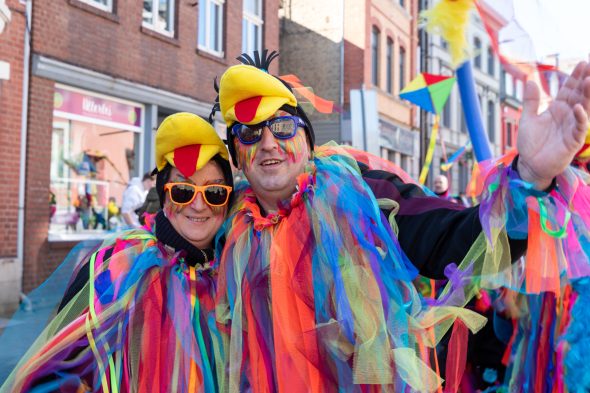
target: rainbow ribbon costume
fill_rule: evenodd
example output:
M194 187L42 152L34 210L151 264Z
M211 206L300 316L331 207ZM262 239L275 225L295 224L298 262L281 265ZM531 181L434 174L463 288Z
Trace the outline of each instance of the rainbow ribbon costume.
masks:
M483 288L509 287L531 293L558 291L563 274L572 279L590 274L588 238L588 191L578 175L569 169L557 178L550 190L538 191L518 177L517 158L507 157L482 165L480 206L466 209L434 197L413 182L391 163L352 149L335 146L313 147L314 130L289 87L267 71L275 53L253 57L243 55L238 59L245 64L230 67L220 79L218 105L228 128L228 144L235 165L252 163L256 148L243 149L231 132L233 124L256 125L274 116L280 109L303 119L306 138L314 151L308 168L298 177L297 191L272 214L263 212L251 188L243 183L224 229L226 243L221 252L216 309L217 322L228 327L230 336L225 359L228 391L280 392L437 391L442 382L429 358L432 350L452 326L446 369L446 389L456 391L464 369L467 329L475 332L484 324L483 317L462 307ZM445 278L450 282L437 299L422 299L412 283L418 273L431 278ZM289 141L279 143L288 155L294 150ZM517 262L526 250L528 263Z
M87 391L114 392L217 392L220 381L217 375L224 375L222 368L223 334L217 328L214 313L215 273L211 266L214 260L195 263L191 255L184 251L177 252L172 249L179 237L161 212L149 219L146 227L105 240L100 247L80 264L61 309L28 352L0 390L12 392ZM208 258L212 258L212 250L207 250Z
M573 280L590 276L590 192L578 173L568 170L558 177L551 188L540 193L518 177L517 160L510 156L482 166L480 206L466 209L432 196L391 163L349 148L330 145L316 147L307 169L298 176L296 192L279 206L277 213L265 215L247 181L239 185L236 200L217 240L218 263L192 267L183 254L172 252L158 232L167 221L156 221L154 226L105 242L78 271L88 268L83 288L73 294L3 387L8 391L87 389L92 391L317 392L435 392L443 382L430 358L434 348L452 327L445 373L445 388L451 392L457 389L465 363L467 330L479 331L486 319L462 307L481 289L505 286L529 293L562 291L562 278ZM286 105L306 120L293 94L280 80L251 64L230 67L220 81L219 107L227 123L259 124ZM412 283L418 273L431 278L446 278L450 282L437 299L423 299ZM313 129L305 129L308 140L313 145ZM230 138L230 148L235 162L235 146ZM526 264L519 258L527 251Z
M283 392L316 391L435 391L442 381L429 367L428 352L422 348L435 346L457 319L474 332L483 325L482 317L462 308L482 287L493 288L505 285L533 292L558 289L560 274L587 274L589 249L580 246L587 236L588 211L578 198L587 194L572 171L557 179L558 186L548 193L536 192L520 180L510 165L500 162L490 165L481 206L464 210L428 195L391 164L365 153L334 146L317 147L314 161L298 180L298 191L276 214L265 217L248 185L244 186L225 228L227 240L221 259L217 305L217 322L232 327L227 358L228 391ZM419 296L412 283L419 269L424 275L449 278L449 285L437 300L428 302ZM532 266L511 263L528 247ZM452 340L454 360L465 352L464 342ZM447 380L460 364L447 361ZM388 214L396 209L395 218Z

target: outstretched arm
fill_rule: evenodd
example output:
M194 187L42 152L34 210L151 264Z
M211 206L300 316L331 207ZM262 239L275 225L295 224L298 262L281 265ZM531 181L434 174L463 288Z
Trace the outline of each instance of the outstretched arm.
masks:
M580 62L559 91L555 99L543 113L538 114L540 95L538 86L534 83L529 81L526 86L524 94L523 110L519 126L517 146L520 157L519 166L519 174L522 179L533 184L537 190L543 190L549 186L553 178L561 174L571 163L574 156L583 145L588 127L588 113L590 109L590 63Z
M527 215L526 196L534 193L536 198L546 194L541 191L550 188L555 178L563 173L570 164L576 152L582 147L588 125L588 112L590 108L590 65L584 62L577 66L547 110L537 115L539 104L539 88L533 83L527 84L523 112L519 129L518 146L519 152L518 173L510 170L502 175L504 187L513 187L505 195L516 194L510 199L508 208L517 213L516 217L508 215L505 219L517 223L526 237ZM481 231L483 219L479 207L462 210L458 210L457 206L434 197L426 196L418 186L404 183L400 178L388 172L371 170L364 166L363 176L377 197L396 200L400 205L396 220L399 226L399 239L401 247L423 275L441 279L445 266L452 262L460 263ZM508 233L512 260L521 256L526 249L526 240L512 239ZM510 179L519 178L530 184L516 182L512 184ZM483 221L484 226L489 228L491 223Z
M365 166L360 166L363 171L363 177L377 198L386 198L394 200L399 204L399 210L395 217L399 230L398 240L402 249L421 274L427 277L437 279L444 279L444 269L448 264L453 263L459 264L463 259L476 239L480 235L482 228L479 217L479 207L464 208L457 204L435 197L426 195L419 186L405 183L395 174L379 170L370 170ZM526 239L522 240L509 238L510 251L513 260L518 259L526 251ZM387 217L389 212L384 211Z

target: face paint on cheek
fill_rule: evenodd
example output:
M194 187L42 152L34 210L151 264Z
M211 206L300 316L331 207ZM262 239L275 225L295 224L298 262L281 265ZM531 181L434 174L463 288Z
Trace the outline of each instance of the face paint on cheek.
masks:
M257 143L250 145L243 145L242 143L236 142L237 147L238 161L242 166L242 170L252 165L258 149L259 144Z
M303 146L305 146L306 142L305 136L304 132L298 132L293 138L285 140L279 140L278 143L282 150L286 152L291 162L299 162L303 158L304 152Z
M211 210L213 214L214 215L216 216L220 215L224 215L225 213L226 206L211 206Z
M170 218L175 215L176 215L181 211L183 207L171 202L170 202L165 205L163 209L166 216L166 217Z
M236 141L236 149L238 153L238 161L241 165L245 167L251 165L253 160L254 162L254 157L256 157L256 153L258 150L258 144L256 143L252 145L244 145Z

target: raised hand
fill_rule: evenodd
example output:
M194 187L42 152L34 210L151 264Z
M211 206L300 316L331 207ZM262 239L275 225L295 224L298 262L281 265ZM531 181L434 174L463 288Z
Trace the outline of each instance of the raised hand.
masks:
M541 190L546 188L550 185L553 178L563 172L571 162L575 154L583 145L588 125L588 114L590 110L590 63L580 62L559 91L556 98L543 113L538 114L540 95L538 86L534 83L529 81L526 86L524 94L523 110L519 127L517 145L520 156L518 164L519 174L523 180L533 183L537 189Z

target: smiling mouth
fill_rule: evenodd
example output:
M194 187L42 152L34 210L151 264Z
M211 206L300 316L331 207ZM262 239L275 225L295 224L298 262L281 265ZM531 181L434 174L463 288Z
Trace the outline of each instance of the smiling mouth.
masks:
M275 159L266 159L261 162L260 165L264 167L274 166L280 164L282 161Z
M193 217L185 216L189 221L199 223L205 222L210 218L206 217Z

